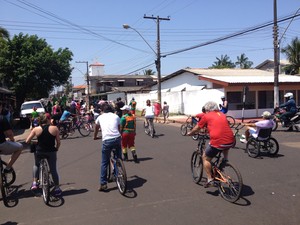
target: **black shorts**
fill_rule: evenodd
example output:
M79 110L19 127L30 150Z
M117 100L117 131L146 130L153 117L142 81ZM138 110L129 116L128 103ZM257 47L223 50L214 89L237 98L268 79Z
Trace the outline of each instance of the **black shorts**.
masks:
M210 158L214 158L218 153L222 151L222 150L216 148L211 146L212 145L208 144L205 151L205 155Z

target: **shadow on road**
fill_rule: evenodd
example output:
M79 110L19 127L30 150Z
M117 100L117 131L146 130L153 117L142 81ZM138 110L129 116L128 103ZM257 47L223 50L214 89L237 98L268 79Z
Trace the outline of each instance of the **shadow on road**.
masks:
M127 191L125 195L128 198L133 198L137 197L137 191L136 193L135 189L143 186L147 181L147 180L140 177L136 175L134 175L130 177L131 179L127 181Z

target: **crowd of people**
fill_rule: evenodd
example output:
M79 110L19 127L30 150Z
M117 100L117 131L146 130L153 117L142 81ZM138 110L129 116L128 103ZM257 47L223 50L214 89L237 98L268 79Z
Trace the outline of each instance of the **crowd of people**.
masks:
M33 113L34 119L38 119L38 126L32 124L32 128L30 133L26 140L26 143L36 144L36 152L34 152L35 162L33 166L33 180L31 189L35 190L39 187L38 178L38 167L40 159L39 154L43 154L47 156L50 168L56 188L55 191L56 195L60 195L62 191L59 187L59 176L57 170L57 153L60 148L60 140L59 131L54 121L65 121L69 116L81 114L84 112L92 116L95 121L94 134L94 140L99 139L98 135L100 128L102 133L102 156L99 191L105 191L107 188L107 169L112 150L115 149L118 158L122 158L125 162L129 160L129 152L131 153L133 161L139 163L135 146L136 128L136 110L137 102L133 97L128 104L125 104L119 96L114 103L103 100L91 104L90 109L86 110L85 102L72 101L69 106L65 102L55 99L53 106L48 105L48 109L46 114L38 115L33 108ZM224 95L220 104L209 100L203 107L202 112L195 116L197 119L196 126L187 134L191 136L203 129L209 133L210 140L202 157L204 168L207 174L207 182L204 187L209 187L214 185L214 180L211 173L211 161L220 151L224 154L224 159L228 160L229 149L235 144L235 138L226 118L226 114L228 110L228 103ZM5 114L2 103L0 101L0 154L12 155L4 171L9 174L13 165L21 153L23 148L22 144L15 142L13 132ZM158 117L163 114L163 123L168 123L169 113L169 106L165 100L163 106L156 100L153 105L150 100L147 100L142 112L146 119L153 119L159 123ZM251 135L256 137L260 129L271 128L274 124L271 113L266 111L262 114L263 120L255 123L245 123L247 126L244 139L240 142L246 142ZM280 105L280 107L287 107L287 113L283 115L284 122L293 115L296 106L291 92L284 95L287 99L286 103Z

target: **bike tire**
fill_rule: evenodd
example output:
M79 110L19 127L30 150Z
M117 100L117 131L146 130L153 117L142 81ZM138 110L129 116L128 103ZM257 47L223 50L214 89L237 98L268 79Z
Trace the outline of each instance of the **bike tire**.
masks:
M39 170L40 174L40 184L42 187L42 194L43 200L46 205L48 205L50 200L50 190L49 173L49 166L47 160L43 159L40 162L40 166Z
M197 141L199 138L199 134L195 134L190 137L195 141Z
M5 173L6 185L9 186L13 184L15 182L16 178L16 174L13 168L12 167L12 172L9 173ZM1 160L2 161L2 165L6 165L2 167L4 168L8 165L7 164L5 161Z
M223 170L217 170L218 176L219 174L220 179L218 182L218 189L220 194L223 199L229 202L233 203L237 201L241 196L243 186L243 182L242 177L238 169L230 163L226 161L225 167L223 164L222 169Z
M197 184L201 181L203 174L203 164L202 157L199 151L194 151L191 158L191 167L192 177L193 181Z
M6 184L5 186L6 180L6 178L2 175L5 175L1 172L0 171L1 184L0 184L2 199L3 202L6 207L9 207L9 200L8 196L9 196L8 190L8 186Z
M187 134L187 124L185 123L186 124L182 124L180 128L180 131L182 136L186 136Z
M80 134L84 137L85 137L89 136L91 132L90 127L88 123L81 123L79 127L78 125L78 130Z
M149 125L147 127L146 122L144 122L144 131L148 136L150 134L150 130Z
M276 131L278 127L278 121L275 119L273 119L274 123L274 125L272 129L272 131Z
M63 126L59 126L59 131L61 138L62 139L66 139L68 137L68 133L66 131Z
M275 138L271 137L268 141L267 145L269 154L273 156L277 154L279 150L279 146L278 142Z
M256 141L251 139L247 142L246 146L246 150L249 156L253 158L256 158L258 156L260 152L259 147L259 143Z
M115 172L116 182L120 193L123 195L126 193L127 187L127 179L126 170L123 161L117 157L115 167L116 165Z
M230 128L234 127L235 123L235 119L231 116L226 116L226 118L230 127Z

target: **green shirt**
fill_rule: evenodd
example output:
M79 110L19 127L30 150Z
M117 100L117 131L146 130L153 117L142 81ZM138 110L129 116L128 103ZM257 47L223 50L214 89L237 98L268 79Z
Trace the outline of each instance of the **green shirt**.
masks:
M135 117L130 113L123 115L121 119L120 120L121 130L122 132L131 133L135 133L135 126L136 124Z

